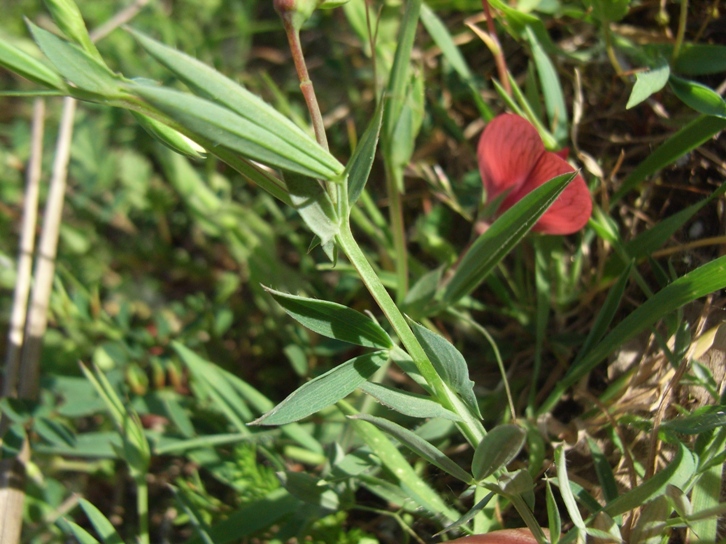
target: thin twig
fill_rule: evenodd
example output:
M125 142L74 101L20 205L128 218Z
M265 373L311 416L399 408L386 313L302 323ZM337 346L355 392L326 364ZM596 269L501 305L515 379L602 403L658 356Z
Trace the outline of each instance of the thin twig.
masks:
M22 352L20 381L18 385L18 393L21 398L36 398L38 388L39 362L43 336L47 327L47 314L54 275L59 233L62 216L75 110L77 105L75 99L67 97L64 102L49 191L45 209L37 259L34 274L34 281L25 332L25 341Z
M39 189L42 163L45 104L44 99L36 99L34 103L31 134L31 144L20 238L16 281L12 311L9 327L4 379L2 397L15 397L17 393L17 380L19 373L20 357L24 339L24 329L28 306L28 297L31 285L32 257L35 244L35 235L38 211Z
M110 19L91 32L90 33L91 40L94 42L100 41L112 32L112 31L128 22L136 16L150 0L136 0L134 3L116 14Z

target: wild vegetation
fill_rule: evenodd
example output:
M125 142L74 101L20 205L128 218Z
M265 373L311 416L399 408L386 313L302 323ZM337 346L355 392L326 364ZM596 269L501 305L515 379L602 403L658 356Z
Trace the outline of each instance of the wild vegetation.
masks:
M5 4L0 25L0 277L6 360L1 380L0 542L19 542L283 542L354 543L443 542L480 534L472 543L540 542L724 543L724 514L726 302L725 145L726 38L719 0L322 0L28 1Z

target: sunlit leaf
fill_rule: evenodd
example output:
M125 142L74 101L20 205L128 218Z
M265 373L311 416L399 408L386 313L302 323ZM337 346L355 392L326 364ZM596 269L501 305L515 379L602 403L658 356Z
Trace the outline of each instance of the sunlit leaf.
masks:
M435 466L455 477L465 483L472 483L472 476L437 448L411 431L393 422L386 419L366 414L359 414L351 417L355 419L359 419L370 423L387 433Z
M385 330L372 319L356 311L336 303L283 293L269 288L265 288L283 308L286 312L303 325L313 331L324 336L366 347L388 349L394 345Z
M251 423L255 425L282 425L298 421L323 409L339 401L351 393L369 378L387 359L385 352L375 352L357 357L335 367L324 374L302 385L273 409Z
M490 431L482 440L476 448L472 462L472 471L476 480L483 480L498 470L505 467L516 457L525 443L526 433L522 428L516 425L499 425Z

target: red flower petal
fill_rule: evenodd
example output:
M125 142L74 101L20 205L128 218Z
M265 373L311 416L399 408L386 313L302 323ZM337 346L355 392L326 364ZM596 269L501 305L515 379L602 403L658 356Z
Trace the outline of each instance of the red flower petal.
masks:
M526 181L541 155L546 151L537 130L525 119L515 114L502 114L493 119L485 128L480 138L477 151L478 161L483 182L487 192L487 198L491 200L510 188L516 193Z
M475 535L449 541L449 544L536 544L537 540L528 529L506 529L504 530L494 531L484 535Z
M592 209L591 196L583 178L578 173L576 177L567 187L560 196L544 214L533 228L534 231L547 234L562 235L572 234L582 229L586 224L591 215ZM557 154L550 152L545 152L540 158L531 173L525 184L518 193L508 196L503 205L511 206L525 195L553 178L562 174L574 172L574 168Z

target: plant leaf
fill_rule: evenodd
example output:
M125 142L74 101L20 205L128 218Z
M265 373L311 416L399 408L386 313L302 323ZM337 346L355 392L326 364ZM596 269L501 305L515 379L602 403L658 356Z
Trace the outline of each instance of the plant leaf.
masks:
M726 127L726 119L718 117L704 115L695 119L673 135L656 149L629 174L611 199L611 206L615 206L621 198L650 175L670 164L707 141Z
M625 108L629 109L639 104L655 93L661 90L667 84L670 73L670 68L667 62L661 58L656 66L646 71L636 73L636 80Z
M474 243L461 261L443 294L442 303L444 307L452 305L475 289L520 240L524 237L561 193L576 176L572 173L556 177L534 190L498 218Z
M392 347L393 343L383 328L370 318L356 311L336 303L308 298L284 293L265 287L266 291L270 293L288 314L310 330L327 337L366 347L388 349Z
M223 395L223 410L226 406L225 412L233 423L237 422L238 429L244 434L249 435L250 431L244 423L252 418L246 407L245 402L249 403L260 415L274 409L274 403L250 385L234 375L203 359L181 344L173 341L172 346L197 379L208 380L219 388L219 393ZM282 427L283 433L311 451L319 454L323 454L323 449L319 442L305 429L299 425L294 423Z
M430 463L467 484L472 483L472 476L437 448L411 431L397 424L386 419L366 414L359 414L348 417L369 422L390 435Z
M124 96L120 85L121 80L95 58L74 44L72 44L37 26L31 22L27 21L28 26L36 42L42 51L64 78L80 89L101 96L105 99L111 99Z
M693 475L696 469L696 461L693 455L684 445L679 443L679 447L674 458L666 466L643 483L620 496L614 500L607 503L603 510L612 517L625 513L665 493L669 484L682 489L686 483Z
M716 92L712 89L702 84L671 75L669 82L671 88L678 98L690 107L702 114L715 116L726 120L726 101Z
M126 89L140 97L188 130L209 140L215 145L224 146L250 159L307 176L316 178L320 177L327 180L337 179L341 172L332 170L316 157L311 157L285 141L281 136L244 118L233 111L208 100L186 93L167 88L152 86L137 81L127 85Z
M84 499L80 499L79 503L92 525L104 544L123 544L123 541L111 523L100 510L99 510L91 503Z
M553 135L559 144L566 143L568 136L568 113L560 81L554 66L532 30L528 25L526 29L527 40L529 41L544 97L545 106L550 123L549 124Z
M640 305L624 319L602 340L584 356L580 360L578 364L571 367L563 379L559 381L548 398L539 409L539 413L546 413L554 406L565 391L597 366L604 358L618 347L673 311L694 300L726 287L726 255L708 263L677 279Z
M249 425L282 425L300 420L319 411L339 401L351 393L369 378L387 359L387 352L379 351L354 358L340 365L304 384L292 393L273 409L254 421Z
M509 425L500 425L491 430L482 440L476 448L472 462L472 472L477 481L483 480L501 468L506 467L518 454L525 443L526 431L519 426L507 424Z
M460 516L458 512L447 505L440 495L419 476L401 453L391 442L386 435L371 423L358 419L354 419L356 431L360 437L388 470L399 482L400 488L405 494L407 498L412 499L427 511L437 516L443 516L451 521L456 521ZM354 415L353 410L347 410L347 415Z
M38 60L24 51L0 39L0 65L11 71L16 73L24 77L29 80L54 89L65 91L67 86L58 73L51 69L42 62Z
M368 180L374 160L383 120L384 101L380 101L377 107L373 117L358 143L350 160L346 168L346 172L348 187L348 201L351 206L357 201Z
M167 46L137 31L128 29L147 52L171 71L192 90L203 97L233 111L250 123L284 141L287 148L293 148L296 155L308 159L300 162L317 164L315 170L326 180L339 181L344 168L332 155L321 147L307 134L291 121L264 101L224 75L196 59L177 50ZM299 172L309 176L309 173Z
M316 180L288 172L285 176L285 181L292 205L298 212L308 227L318 238L329 259L335 263L334 254L332 250L334 237L340 232L339 219L335 208L328 194Z
M386 407L408 416L419 418L434 418L438 417L454 421L460 421L461 419L458 415L442 406L437 402L423 396L387 387L371 382L365 382L360 387L361 390L373 397Z
M565 453L563 446L558 446L556 453L556 466L560 492L567 511L575 527L584 533L586 528L573 494L571 489L567 472Z
M480 418L482 418L473 388L474 382L469 379L469 371L465 360L461 353L450 343L446 339L413 321L409 320L414 334L420 343L427 356L444 382L455 391L456 391L473 414Z

